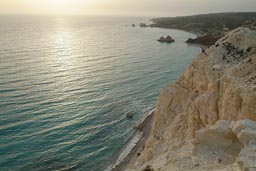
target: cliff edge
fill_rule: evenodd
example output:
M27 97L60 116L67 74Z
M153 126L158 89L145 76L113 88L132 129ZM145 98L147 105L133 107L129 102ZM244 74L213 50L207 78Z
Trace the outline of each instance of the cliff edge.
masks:
M176 83L167 86L162 89L157 105L156 111L153 117L152 129L149 137L144 146L139 150L138 155L134 157L126 169L128 171L148 171L152 170L157 171L215 171L220 170L224 171L249 170L256 170L256 63L256 31L248 28L241 27L228 34L202 53L197 56Z

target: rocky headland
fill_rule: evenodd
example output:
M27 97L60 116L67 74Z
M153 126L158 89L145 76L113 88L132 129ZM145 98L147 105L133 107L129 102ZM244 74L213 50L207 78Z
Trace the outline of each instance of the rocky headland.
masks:
M208 47L214 44L220 37L219 35L214 36L209 34L203 36L199 36L199 37L192 39L194 38L189 38L186 42L186 43L191 44L198 44L198 45L200 44Z
M256 30L249 28L241 27L232 31L197 56L179 79L174 84L164 87L161 92L152 121L152 127L148 137L144 144L139 147L136 154L131 159L125 170L128 171L232 171L256 171Z
M209 47L215 43L219 39L229 32L229 31L241 26L244 26L252 28L256 28L256 12L239 12L237 13L222 13L204 14L189 16L174 17L158 18L152 19L152 24L148 27L154 27L174 29L182 30L186 31L191 32L197 35L198 37L194 39L189 39L185 42L196 44L201 44Z

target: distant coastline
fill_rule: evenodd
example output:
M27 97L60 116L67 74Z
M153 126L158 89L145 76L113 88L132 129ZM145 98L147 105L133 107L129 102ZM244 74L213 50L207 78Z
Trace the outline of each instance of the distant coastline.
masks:
M175 29L184 31L192 33L198 36L194 39L187 39L186 43L193 44L202 45L208 47L212 45L219 39L227 33L232 30L238 27L243 26L251 28L256 28L256 12L237 12L235 13L223 13L203 14L190 16L174 17L155 18L151 19L152 24L146 25L143 23L140 24L141 27L152 27L170 29Z
M169 28L182 30L194 33L199 36L207 34L212 34L216 35L221 34L223 35L232 30L238 27L243 26L251 26L256 27L256 12L238 12L234 13L222 13L204 14L188 16L177 17L155 18L151 19L152 23L153 22L150 26L152 27Z

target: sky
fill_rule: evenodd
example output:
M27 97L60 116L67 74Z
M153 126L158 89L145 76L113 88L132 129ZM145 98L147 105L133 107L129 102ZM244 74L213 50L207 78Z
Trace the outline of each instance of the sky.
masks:
M207 13L226 12L256 12L256 0L0 0L0 14L26 14L49 15L114 15L137 16L174 16L187 15Z

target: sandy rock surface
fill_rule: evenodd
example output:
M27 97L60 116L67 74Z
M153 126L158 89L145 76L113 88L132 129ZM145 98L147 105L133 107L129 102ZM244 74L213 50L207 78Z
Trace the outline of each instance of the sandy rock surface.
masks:
M156 171L184 171L188 170L197 171L205 170L212 171L219 171L256 170L256 122L256 81L256 31L245 28L238 28L228 34L202 53L198 55L177 82L162 89L157 105L156 112L153 119L153 126L149 137L145 144L140 150L141 156L134 156L126 170L133 171L141 171L149 165Z

